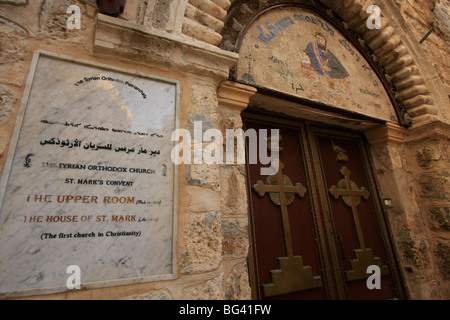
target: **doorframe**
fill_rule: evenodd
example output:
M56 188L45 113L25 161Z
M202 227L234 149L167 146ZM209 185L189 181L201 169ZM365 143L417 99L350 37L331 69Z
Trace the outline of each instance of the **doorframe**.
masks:
M363 131L358 131L340 126L327 124L298 118L293 118L275 113L268 113L249 107L242 115L243 123L247 120L269 124L280 124L298 129L302 136L298 136L305 149L301 151L304 158L306 179L305 183L316 190L310 193L311 213L313 222L314 234L318 236L317 242L320 249L317 253L322 274L323 281L328 283L324 288L325 299L343 299L347 297L344 273L338 257L336 240L330 232L334 227L332 222L331 209L327 195L323 170L322 166L312 166L314 162L319 163L320 156L314 133L338 133L343 137L357 139L362 153L364 164L367 169L366 176L374 197L373 201L384 247L390 269L390 276L394 292L397 298L406 299L404 280L401 272L399 256L395 246L392 230L385 208L382 204L381 189L375 175L375 168L370 150L370 142L366 137L366 135L379 137L380 128L397 128L393 125L380 125L370 130L369 134ZM249 255L248 260L250 285L253 299L260 298L256 287L257 283L256 253L254 245L254 229L251 216L253 209L251 198L251 184L248 167L246 173L249 210ZM320 207L327 208L323 210L326 217L322 218L320 212ZM327 247L330 251L330 257L327 256ZM390 132L400 132L399 128ZM247 158L246 166L250 165ZM338 270L337 275L334 270Z
M381 190L380 185L375 176L375 168L369 148L369 143L364 133L340 127L326 128L323 124L307 122L309 145L312 149L312 161L319 163L320 154L317 141L313 141L316 136L315 133L334 134L346 138L354 139L358 141L362 157L364 164L366 177L369 183L369 188L374 191L371 194L375 208L375 215L377 219L381 234L383 245L386 252L387 262L389 266L391 279L394 293L400 299L405 299L404 284L399 267L400 263L395 249L393 233L389 221L387 212L382 204ZM325 179L325 175L322 166L315 166L321 201L323 203L327 202L327 209L325 223L330 220L332 225L333 218L329 201L329 196L323 191L328 190L328 186L324 185ZM340 297L346 295L345 276L341 271L339 283L342 287L338 287ZM337 250L337 245L335 239L330 232L327 239L333 244L329 246L331 250ZM336 269L340 264L337 253L331 257L338 259L333 262ZM334 230L334 226L331 228L327 228L328 231Z

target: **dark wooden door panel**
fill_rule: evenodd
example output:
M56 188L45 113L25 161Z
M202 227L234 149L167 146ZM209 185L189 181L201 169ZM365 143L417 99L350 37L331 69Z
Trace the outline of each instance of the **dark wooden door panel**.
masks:
M332 231L336 238L337 250L341 267L344 272L347 294L349 299L391 299L395 297L391 282L389 278L388 260L380 226L380 218L377 213L377 191L369 178L371 169L365 159L362 140L358 137L345 137L334 134L321 133L320 129L314 133L316 144L320 157L320 166L325 180L324 184L328 189L328 197L333 225ZM380 290L369 290L366 284L367 278L371 275L366 272L368 265L379 265L383 276ZM357 270L362 270L362 274L356 275ZM356 254L355 250L359 250L359 258ZM369 261L362 261L366 257ZM335 186L335 192L331 189Z
M279 129L282 139L279 146L283 149L280 155L280 160L283 166L282 172L288 184L293 185L300 183L307 189L303 198L291 193L287 195L289 205L286 206L289 220L290 234L293 256L300 257L305 267L310 266L313 276L320 277L320 267L316 247L307 182L300 138L302 130L276 126L270 126L252 122L246 122L246 129L254 129L258 131L262 129ZM264 286L275 282L272 273L281 268L279 258L291 258L285 244L286 231L283 226L281 206L272 201L269 192L261 197L252 187L259 181L265 185L269 184L268 179L273 177L262 176L260 172L261 164L256 164L249 167L252 208L252 215L251 219L255 251L254 258L258 276L257 283L257 290L260 298L268 298L264 291ZM278 295L268 297L272 299L280 298L285 299L323 299L324 297L321 287ZM275 197L281 197L278 193ZM321 278L317 283L322 282Z

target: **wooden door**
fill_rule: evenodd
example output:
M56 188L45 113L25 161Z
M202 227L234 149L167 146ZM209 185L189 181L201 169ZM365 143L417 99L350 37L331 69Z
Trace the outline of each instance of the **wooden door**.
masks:
M245 120L245 129L264 130L278 129L281 136L280 145L280 166L277 174L270 176L261 176L261 164L248 164L249 195L251 212L250 217L251 251L249 264L254 299L390 299L403 297L398 269L387 226L377 191L364 141L360 134L322 128L305 123L281 121L276 123L264 121L265 117L254 117ZM369 289L367 282L371 274L366 272L369 266L377 266L380 273L381 289Z

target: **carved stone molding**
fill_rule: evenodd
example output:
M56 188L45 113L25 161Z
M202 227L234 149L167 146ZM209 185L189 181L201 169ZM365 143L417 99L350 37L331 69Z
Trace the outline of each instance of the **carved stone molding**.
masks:
M359 34L369 48L373 51L376 58L383 65L387 75L398 90L398 99L402 101L408 113L409 117L413 120L413 124L419 123L434 118L438 113L438 109L434 104L429 90L412 54L402 38L400 32L389 19L382 15L382 29L368 29L366 23L370 15L366 11L369 6L373 4L373 1L352 0L347 1L321 0L319 1L328 6L334 12L352 29Z
M189 73L204 77L214 78L219 83L228 78L229 70L238 60L238 54L219 49L215 46L195 40L188 36L171 34L164 31L150 28L130 22L100 14L98 14L95 31L95 49L97 53L119 54L124 57L136 60L145 63L156 64L164 69Z
M10 4L17 5L24 5L28 4L28 0L0 0L0 3Z
M231 5L230 0L188 0L182 26L182 33L197 39L217 46L222 40L221 32L224 26L224 20L227 14L227 11Z
M389 123L371 128L363 132L364 133L370 145L377 146L375 145L397 144L408 143L408 144L426 141L449 140L450 138L450 125L439 121L434 121L411 128L407 130L395 124Z
M409 129L405 137L407 143L414 143L429 140L450 140L450 125L439 121L435 121L416 127Z
M404 143L404 138L406 130L400 126L392 123L386 123L386 124L369 129L364 132L367 139L370 145L378 145L395 144L399 144Z
M225 81L227 82L222 83L218 91L219 106L222 108L226 108L234 110L240 113L246 109L249 103L250 98L258 92L255 88L245 85L229 81Z

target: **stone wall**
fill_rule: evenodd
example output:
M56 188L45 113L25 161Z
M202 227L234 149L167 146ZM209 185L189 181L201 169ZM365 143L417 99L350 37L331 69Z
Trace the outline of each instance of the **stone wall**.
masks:
M410 170L415 173L413 182L416 187L416 195L419 199L418 203L427 232L419 242L412 243L409 257L419 266L427 262L431 264L423 272L425 278L437 284L436 291L440 291L441 298L450 297L450 234L449 230L450 208L450 168L449 140L450 128L439 124L435 124L426 128L416 129L408 132L407 137L409 141L406 156ZM428 254L431 259L420 259L416 253Z
M449 0L423 0L419 1L411 0L401 0L395 2L402 16L401 17L405 22L418 42L427 34L430 29L434 27L435 31L421 44L421 48L425 52L439 77L440 81L448 88L450 88L450 5Z
M399 192L396 197L398 203L390 211L393 224L397 226L395 238L399 251L399 257L402 261L408 288L411 298L420 299L446 299L450 296L449 257L450 235L446 226L448 222L450 179L448 147L450 136L450 129L448 125L450 117L449 88L450 57L449 34L449 0L427 0L423 1L407 0L392 1L376 1L390 19L402 32L403 41L413 56L430 92L430 101L441 111L434 121L427 120L421 124L417 124L405 132L404 144L395 146L389 145L384 147L383 151L374 156L374 161L382 161L388 159L398 159L387 162L394 166L393 171ZM419 96L419 99L408 99L406 103L418 104L426 99ZM435 29L423 43L419 43L431 28ZM386 186L384 191L394 190ZM382 173L378 178L383 181ZM399 205L402 199L404 203Z
M392 200L392 204L386 208L387 215L390 225L395 247L403 275L409 299L448 299L450 286L448 274L450 235L448 227L449 197L449 160L448 151L450 126L442 123L433 123L421 127L407 130L400 128L386 128L372 129L366 132L371 148L375 170L382 198Z

